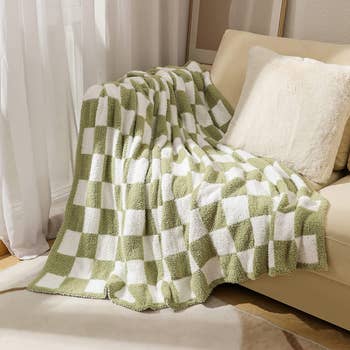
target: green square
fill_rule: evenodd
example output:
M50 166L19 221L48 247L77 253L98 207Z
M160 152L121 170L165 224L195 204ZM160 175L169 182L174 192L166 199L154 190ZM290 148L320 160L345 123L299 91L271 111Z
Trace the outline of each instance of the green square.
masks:
M100 209L100 215L99 232L100 232L104 234L117 234L118 232L118 218L116 214L116 211L112 209Z
M119 101L115 99L108 96L108 101L107 120L107 126L112 127L117 127L121 126L117 124L117 125L115 124L116 120L115 115L115 109L119 107Z
M91 167L92 157L92 155L86 154L81 154L80 157L79 162L77 159L76 168L76 177L80 179L87 180L89 179Z
M67 276L70 272L75 260L75 257L65 255L55 252L52 251L49 257L45 266L45 271L48 272L56 274L62 276Z
M97 240L98 235L94 234L86 234L84 232L81 236L78 249L76 256L79 257L84 257L92 259L96 258L95 257L96 250L97 244Z
M252 226L250 221L249 219L236 224L229 226L229 230L234 241L236 249L238 252L247 250L254 247L254 238Z
M191 193L193 189L192 184L192 177L190 173L189 175L185 176L178 176L174 178L173 185L173 191L175 198L180 198L186 196L186 195Z
M267 245L256 246L254 249L254 254L253 277L255 278L263 274L268 272L268 245L266 244Z
M143 237L141 236L120 236L119 241L122 247L124 257L128 260L142 260L144 259L143 250Z
M135 184L128 184L126 188L126 208L129 209L135 209L142 210L146 208L146 204L145 201L146 197L146 193L145 184L143 183L139 183Z
M174 200L163 203L163 205L161 222L161 226L162 230L167 230L182 225L181 220L180 220L176 205Z
M286 273L291 271L291 269L295 269L297 265L297 247L295 241L274 241L274 251L275 267L275 271L280 274L282 273Z
M145 271L147 282L147 284L154 285L163 278L163 269L162 262L160 261L145 261L144 264Z
M221 266L224 273L225 279L229 282L233 282L237 283L241 281L243 281L247 279L247 275L243 268L239 259L237 255L235 254L231 255L219 256L220 262L220 266Z
M226 220L221 201L219 201L199 208L200 215L203 222L208 232L214 231L221 228L226 227Z
M105 155L104 158L104 162L102 178L103 182L113 183L113 179L112 177L114 169L113 168L113 163L112 161L113 157L109 155Z
M67 208L65 215L65 223L67 227L71 230L79 232L82 232L83 228L85 209L85 207L76 205L69 205Z
M171 276L171 279L179 279L191 275L191 272L189 260L187 252L182 252L166 257L165 260Z
M97 126L95 127L94 142L94 153L105 154L106 133L106 127L104 126Z
M194 259L200 268L204 266L206 262L212 258L217 255L216 250L212 243L211 239L209 235L204 235L199 239L190 243L190 251Z
M247 193L246 187L245 184L245 180L240 178L235 178L230 181L226 183L222 190L222 198L228 198L234 196L246 195Z
M157 228L155 224L151 209L146 209L145 212L145 235L149 235L160 234L160 232L157 232Z
M75 295L78 293L84 294L85 293L85 289L87 285L89 280L83 279L73 278L67 277L60 286L60 292L63 294L71 295Z
M93 99L85 101L84 101L82 105L81 114L82 117L80 121L80 130L87 127L93 127L95 126L95 122L96 114L98 103L98 99Z
M108 280L110 276L114 269L115 263L114 261L98 260L94 260L93 265L92 274L91 278L94 279Z
M86 201L86 206L88 207L97 208L101 208L101 188L102 184L101 182L93 181L89 181L87 186Z
M254 196L248 195L248 202L250 217L252 217L264 215L269 215L272 211L272 207L273 203L272 202L272 198L268 196Z
M125 109L130 110L136 110L137 104L137 99L135 91L132 89L128 89L121 85L120 88L121 100L121 104Z

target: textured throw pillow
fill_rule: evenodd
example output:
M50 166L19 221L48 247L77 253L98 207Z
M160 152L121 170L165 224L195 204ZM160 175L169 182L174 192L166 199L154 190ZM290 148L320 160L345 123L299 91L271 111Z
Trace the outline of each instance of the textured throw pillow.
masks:
M211 76L215 85L228 100L234 108L236 108L242 89L248 62L247 58L249 49L254 46L262 46L283 55L294 56L307 57L327 63L343 65L350 65L350 45L338 44L306 40L301 40L289 38L268 36L247 32L227 29L222 39L213 64L211 68ZM350 121L345 128L342 140L337 155L334 166L335 171L341 170L346 168L350 151Z
M346 123L350 113L350 67L324 63L311 59L280 55L270 50L259 47L254 47L249 50L246 77L241 95L234 116L224 137L223 142L237 148L241 148L256 155L274 158L284 163L316 183L325 183L331 175Z

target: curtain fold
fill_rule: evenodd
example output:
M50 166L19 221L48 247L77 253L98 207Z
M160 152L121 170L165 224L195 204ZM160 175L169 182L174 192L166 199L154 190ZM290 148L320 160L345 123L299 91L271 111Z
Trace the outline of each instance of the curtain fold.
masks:
M131 69L147 69L155 65L184 64L185 54L189 0L0 0L0 238L14 255L23 259L34 257L48 250L47 237L54 237L62 219L63 206L67 198L72 180L81 101L84 91L93 84L116 79Z

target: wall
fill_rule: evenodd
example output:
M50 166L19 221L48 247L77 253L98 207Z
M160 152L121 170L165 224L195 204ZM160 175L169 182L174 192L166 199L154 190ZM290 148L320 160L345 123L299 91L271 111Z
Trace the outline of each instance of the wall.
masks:
M288 0L288 4L286 18L284 36L302 39L316 40L329 42L346 43L350 44L350 0Z

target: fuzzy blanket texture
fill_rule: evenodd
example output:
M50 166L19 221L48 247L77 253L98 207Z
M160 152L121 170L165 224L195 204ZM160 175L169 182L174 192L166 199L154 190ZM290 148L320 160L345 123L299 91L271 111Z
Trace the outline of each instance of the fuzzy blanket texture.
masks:
M74 181L66 209L64 222L43 270L28 288L32 291L95 298L110 298L114 303L138 310L168 308L179 309L205 301L215 286L224 282L238 283L267 273L271 276L287 273L299 268L314 270L327 268L324 237L324 225L328 203L318 192L312 191L298 174L271 159L261 158L220 143L233 114L233 110L211 81L209 72L204 72L197 63L191 62L184 67L155 68L147 72L132 71L116 82L93 86L87 92L83 101Z

